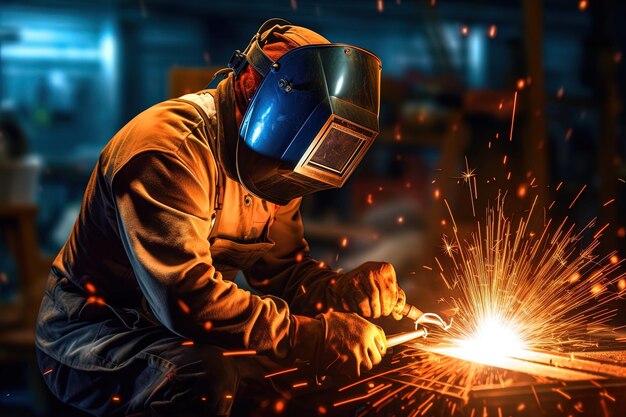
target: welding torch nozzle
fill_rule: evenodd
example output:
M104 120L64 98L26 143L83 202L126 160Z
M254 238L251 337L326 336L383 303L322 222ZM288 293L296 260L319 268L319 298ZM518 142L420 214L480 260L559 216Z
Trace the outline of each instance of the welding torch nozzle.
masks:
M423 317L424 312L423 312L414 306L407 303L404 307L401 313L404 316L414 321L417 321L422 315Z
M414 306L406 303L401 313L406 317L414 321L416 325L421 324L425 324L434 325L439 327L444 330L448 330L452 326L452 321L451 317L447 323L440 314L436 313L426 313L420 310Z

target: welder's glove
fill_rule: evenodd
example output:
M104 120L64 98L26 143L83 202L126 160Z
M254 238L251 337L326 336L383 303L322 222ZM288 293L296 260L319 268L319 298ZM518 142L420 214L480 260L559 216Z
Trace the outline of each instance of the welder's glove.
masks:
M291 359L299 359L310 362L314 366L318 377L333 376L343 376L349 378L359 377L362 369L370 369L380 363L386 350L386 339L384 331L379 327L353 313L328 312L319 315L314 318L293 315L291 331L291 350L290 355Z
M335 299L335 309L357 313L364 317L376 318L390 315L398 321L402 318L401 313L406 301L405 293L398 285L394 268L391 264L383 262L368 262L339 277L331 288Z
M376 365L380 363L386 350L386 339L384 331L379 327L353 313L328 312L317 316L323 323L324 335L323 342L317 352L316 366L318 370L318 375L341 375L351 378L358 377L363 369L371 370Z

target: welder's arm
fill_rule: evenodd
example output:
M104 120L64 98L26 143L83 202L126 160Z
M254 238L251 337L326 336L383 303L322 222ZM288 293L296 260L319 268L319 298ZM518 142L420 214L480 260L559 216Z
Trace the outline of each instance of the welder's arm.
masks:
M311 257L308 245L304 237L304 231L300 211L300 205L301 199L295 199L285 206L280 207L276 213L275 219L269 230L269 238L275 242L273 248L269 251L249 269L244 272L247 280L252 287L264 294L273 294L279 296L288 302L293 313L311 316L328 310L331 299L330 287L341 275Z
M278 210L275 220L270 229L269 237L275 242L275 246L251 268L244 272L248 281L256 290L266 294L276 294L289 302L292 312L307 315L313 315L331 308L336 311L355 312L365 317L376 317L391 315L398 320L402 317L400 313L405 303L405 294L398 285L393 267L389 263L369 262L347 273L338 273L310 257L308 245L304 237L304 229L299 209L301 199L296 199Z
M200 151L208 152L208 149L189 149L184 146L176 153L148 152L137 156L116 173L111 187L116 201L118 229L141 289L158 320L173 332L195 341L211 343L231 348L250 349L277 358L287 357L295 336L292 332L290 341L290 327L295 327L294 321L284 300L268 297L261 298L239 288L232 282L223 280L212 264L210 246L207 240L210 231L215 177L205 164L196 162Z

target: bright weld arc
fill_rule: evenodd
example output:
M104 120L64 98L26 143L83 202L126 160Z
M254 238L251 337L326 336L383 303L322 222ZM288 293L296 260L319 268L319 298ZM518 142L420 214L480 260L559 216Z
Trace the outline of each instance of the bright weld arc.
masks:
M450 354L476 363L489 364L501 363L502 358L513 357L530 350L554 349L555 342L559 350L584 347L591 343L588 325L595 324L602 327L616 312L605 304L619 296L621 291L615 292L606 291L624 277L609 260L611 255L602 258L593 254L598 245L597 239L606 226L594 235L594 241L581 251L577 246L583 232L594 227L593 220L578 232L563 222L552 232L550 220L538 234L528 228L536 200L529 214L519 221L517 226L503 215L504 199L501 195L496 206L488 210L484 229L478 228L472 239L462 244L455 231L451 244L457 244L460 251L447 253L453 263L452 280L465 295L453 301L460 312L456 326L448 332L443 350ZM584 306L596 297L594 304ZM569 303L562 303L566 294Z

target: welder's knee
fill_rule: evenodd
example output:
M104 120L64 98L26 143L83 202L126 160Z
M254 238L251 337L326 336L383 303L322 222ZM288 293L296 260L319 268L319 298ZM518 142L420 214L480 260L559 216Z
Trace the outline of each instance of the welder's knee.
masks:
M223 355L224 350L216 346L194 345L175 348L176 352L168 352L168 360L175 365L168 376L169 382L163 386L165 393L156 397L161 397L162 401L152 402L152 409L159 415L168 415L175 410L175 415L188 415L200 416L207 415L225 416L229 415L239 384L239 372L235 361L231 358Z

